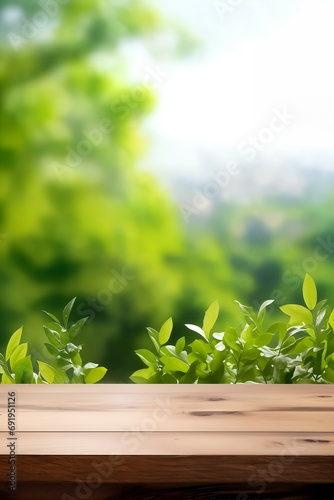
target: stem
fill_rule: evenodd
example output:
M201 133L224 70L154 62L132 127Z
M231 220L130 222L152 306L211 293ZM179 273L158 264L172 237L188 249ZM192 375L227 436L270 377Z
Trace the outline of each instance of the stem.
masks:
M267 381L263 373L263 372L258 364L256 366L258 367L260 371L262 376L265 383L266 385L267 383Z

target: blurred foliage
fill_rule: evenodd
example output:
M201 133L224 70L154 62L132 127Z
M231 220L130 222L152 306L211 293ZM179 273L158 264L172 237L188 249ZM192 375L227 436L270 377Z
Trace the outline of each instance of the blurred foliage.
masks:
M83 352L107 367L109 382L125 382L137 363L132 350L146 343L145 326L160 324L172 314L176 325L182 326L186 321L199 322L203 309L217 298L220 302L223 321L239 321L239 311L233 301L236 297L254 306L278 288L284 297L281 302L298 300L299 286L306 271L316 276L321 294L330 293L330 271L333 267L333 251L327 251L325 259L317 261L314 270L305 259L314 254L318 237L329 238L332 226L332 200L322 203L296 202L286 203L274 198L247 207L238 203L217 204L211 215L194 217L188 225L182 220L179 209L154 177L137 169L137 160L145 150L145 142L140 130L141 121L154 109L156 101L155 85L146 85L148 77L145 69L140 82L133 82L121 49L131 40L145 40L148 46L172 57L183 56L197 44L184 29L161 18L156 11L142 1L104 0L71 1L49 0L0 0L0 97L1 101L0 142L0 312L2 320L0 352L6 344L10 333L23 324L33 347L41 345L41 309L57 311L75 295L77 299L73 314L79 319L88 315ZM34 357L48 361L47 350Z
M179 285L179 273L172 257L182 251L181 234L175 216L176 210L154 180L149 175L135 171L136 158L144 149L144 142L139 130L139 120L154 106L155 96L149 85L127 83L126 70L116 53L122 42L130 38L154 35L163 23L156 13L141 2L112 2L93 0L86 2L50 2L46 14L39 1L25 1L1 2L1 116L0 219L2 239L0 268L2 333L6 335L16 325L24 322L36 342L42 331L35 331L42 308L56 310L71 297L78 296L76 310L78 317L89 315L90 323L86 336L87 349L114 366L114 372L126 370L128 345L151 318L153 310L158 318L170 309ZM47 19L43 26L43 12Z

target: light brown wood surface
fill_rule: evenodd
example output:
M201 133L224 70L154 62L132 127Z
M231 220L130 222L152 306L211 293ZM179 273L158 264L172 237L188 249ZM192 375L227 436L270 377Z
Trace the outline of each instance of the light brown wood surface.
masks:
M88 385L32 385L0 386L0 438L0 454L4 453L5 436L7 432L7 393L14 390L16 394L16 423L17 453L25 455L39 454L66 455L112 454L137 455L194 455L200 450L202 455L278 455L294 447L302 455L334 455L334 385L320 386L305 385L293 386L265 385L209 385Z

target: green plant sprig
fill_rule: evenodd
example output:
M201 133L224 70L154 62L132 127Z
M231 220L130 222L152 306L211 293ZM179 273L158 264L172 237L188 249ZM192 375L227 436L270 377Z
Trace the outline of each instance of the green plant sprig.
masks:
M107 369L96 364L89 362L84 365L81 356L82 345L73 343L88 318L86 317L69 326L69 318L76 299L72 299L65 307L62 314L62 322L51 313L44 311L53 321L43 326L48 342L44 345L53 359L53 365L37 360L38 371L34 371L31 355L27 355L28 349L28 343L21 343L22 327L11 336L7 345L5 356L0 353L0 375L2 384L23 384L27 383L46 384L69 384L82 383L91 384L100 381L106 373Z
M305 305L290 304L280 307L281 311L289 317L289 321L280 321L269 324L265 321L267 307L274 301L270 300L264 302L256 312L253 308L238 303L243 315L244 323L237 328L229 326L222 333L213 330L219 315L219 306L217 301L210 305L205 314L202 327L190 324L184 326L195 332L201 337L186 345L186 340L184 336L178 339L175 345L167 344L171 336L173 325L171 317L167 320L159 331L148 328L149 336L154 346L154 350L142 349L134 351L147 367L133 372L130 378L134 383L224 383L309 384L334 383L334 312L328 307L326 299L317 303L317 288L311 276L306 274L303 284L303 297Z

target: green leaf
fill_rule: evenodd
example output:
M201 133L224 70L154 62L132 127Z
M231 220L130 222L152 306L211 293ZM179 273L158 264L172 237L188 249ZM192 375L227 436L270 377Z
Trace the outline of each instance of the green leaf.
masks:
M298 305L294 304L289 304L280 307L281 311L291 317L290 324L298 325L301 324L312 324L313 319L311 311L303 306Z
M278 369L283 370L287 367L287 359L285 356L281 355L278 355L273 361L273 363Z
M240 338L245 341L254 340L258 335L258 331L257 333L256 328L253 323L251 325L247 323L246 323L240 335Z
M60 340L63 346L66 346L70 341L71 340L69 334L65 328L61 327L59 332Z
M239 352L241 351L241 347L238 342L239 338L238 334L235 328L229 327L225 330L223 341L226 346L234 350Z
M292 355L301 354L308 350L309 348L313 347L314 343L312 339L309 337L304 337L289 351L288 350L289 355Z
M202 328L198 327L197 325L189 324L185 324L186 327L191 330L194 331L200 335L207 341L208 341L207 337L205 333Z
M159 333L155 330L149 327L147 328L149 336L158 354L160 351L160 346L158 338L159 337Z
M162 346L160 353L162 355L175 357L184 361L185 362L187 362L187 352L185 351L181 351L180 355L176 353L176 349L175 346L172 345Z
M71 354L71 358L73 362L73 364L74 364L82 366L82 359L79 352L77 352L74 357ZM82 347L81 345L80 348Z
M136 371L129 377L133 382L138 383L148 383L149 379L156 375L156 372L152 365L151 367L142 369Z
M242 360L255 360L259 358L260 354L260 353L258 349L254 347L254 348L244 350L242 353Z
M213 357L210 363L210 368L212 372L216 372L216 371L221 369L222 366L224 372L224 365L225 353L224 353L219 350L217 350L213 352ZM224 348L225 350L225 345Z
M85 383L85 374L83 370L83 367L79 365L75 365L74 367L73 365L73 375L71 380L71 384L80 384ZM94 383L92 382L86 382L89 383Z
M321 330L326 328L328 321L328 317L329 313L327 308L323 308L325 309L320 310L318 314L316 316L315 326L321 331Z
M46 335L49 341L54 347L62 349L64 347L61 341L59 333L54 330L52 330L48 327L45 325L44 324L43 328Z
M83 366L83 371L85 372L87 370L92 369L98 367L98 364L89 362L87 363Z
M149 366L156 363L157 361L156 355L147 349L138 349L140 350L136 350L135 352L140 359L148 366Z
M28 345L29 344L25 343L24 344L18 345L10 357L10 365L12 372L15 372L15 369L18 362L26 356L27 352Z
M334 370L334 354L332 354L326 358L326 362L331 369Z
M7 383L15 383L15 381L10 372L9 368L7 364L4 356L0 353L0 365L2 369L2 374L3 372L6 376L6 379L12 381ZM3 381L2 383L4 383Z
M68 331L69 336L72 341L80 332L83 326L86 322L88 319L88 317L83 317L85 318L82 318L74 324L72 325Z
M331 313L329 306L324 307L327 301L328 300L323 300L319 302L318 302L312 312L313 316L313 318L318 318L321 312L321 317L324 313L322 312L325 311L325 313L324 317L326 317L326 321L328 322L328 319L330 315L330 311Z
M46 326L50 329L56 331L59 335L62 331L64 332L68 331L60 324L56 322L50 322L45 325Z
M5 372L2 376L2 378L1 383L4 384L11 384L16 383L15 379L10 376L6 373Z
M173 323L172 318L169 318L162 326L159 332L158 337L159 343L160 345L164 345L169 339L172 331L173 325Z
M46 314L57 323L60 323L59 319L54 315L44 310L41 312L44 312Z
M53 384L55 377L55 372L56 372L54 368L46 363L41 361L37 361L39 368L40 374L45 380L47 382L50 384Z
M222 341L221 341L217 343L214 347L216 350L221 352L221 351L225 350L226 347Z
M51 345L53 344L46 343L45 342L45 347L50 354L56 359L60 352L55 346Z
M54 384L64 384L69 382L69 379L66 373L62 368L59 367L55 369L55 373Z
M199 384L201 379L203 384L203 380L207 378L207 377L210 373L207 368L207 367L206 363L202 362L201 362L197 365L196 372L196 373L199 378Z
M72 359L63 351L61 354L63 355L57 357L57 367L59 367L66 371L70 368L72 368L74 367L74 363Z
M16 331L11 337L8 342L6 350L6 360L10 360L9 359L14 350L16 349L20 342L22 333L22 327Z
M31 359L31 355L20 360L17 364L15 370L15 383L22 384L29 384L33 383L34 379L33 374L33 369Z
M77 346L74 344L70 342L66 345L66 349L68 353L75 352L73 351L77 351L79 350L78 346Z
M253 324L256 325L256 316L255 316L253 308L249 306L245 306L238 301L236 299L235 303L236 302L244 314L244 316L247 320L248 321Z
M309 310L313 310L316 305L317 301L317 291L316 286L314 281L310 275L306 273L305 278L303 284L303 295L304 301Z
M261 322L262 321L265 315L265 312L266 308L274 302L274 300L268 300L264 302L263 302L259 309L258 314L258 318Z
M43 380L41 376L36 374L35 372L34 375L34 383L37 384L46 384L45 380Z
M332 369L329 367L327 367L322 375L325 380L330 383L334 383L334 369Z
M198 353L204 362L205 361L206 361L209 350L210 352L210 347L209 345L204 343L202 340L197 340L197 339L190 344L189 345L191 348L193 353Z
M198 377L197 376L197 369L200 364L200 360L195 360L190 366L187 372L180 379L180 383L183 384L191 384L196 382Z
M258 349L260 350L262 356L266 357L264 358L270 358L268 359L275 357L277 353L276 352L276 351L266 346L264 346Z
M278 334L280 343L281 342L283 342L286 336L287 332L287 327L286 323L282 322L278 322L273 324L268 328L268 332L271 332L275 334L279 333Z
M178 379L173 375L169 373L164 373L161 377L161 383L166 384L176 384L178 383Z
M77 298L73 298L65 307L63 311L63 319L65 328L67 328L67 326L69 318L71 312L76 299Z
M105 375L107 371L108 370L104 367L96 367L98 368L94 368L89 371L88 374L85 374L85 383L88 384L93 384L101 380Z
M333 310L330 315L328 322L334 332L334 310Z
M248 359L246 363L241 366L241 368L238 373L238 380L241 382L246 382L255 381L251 379L255 378L254 377L256 372L253 370L256 368L256 364L254 360L255 358L251 359L251 358ZM254 373L249 373L252 369Z
M78 351L74 351L69 354L69 356L72 361L74 365L78 365L82 366L82 359L79 352L79 349L80 351L82 346L78 346Z
M258 336L254 341L254 345L258 347L269 345L273 337L273 334L271 333L266 333Z
M61 325L59 325L55 323L48 323L47 325L43 325L44 332L46 333L47 331L52 334L53 337L60 343L63 348L64 346L61 339L60 332L62 328Z
M175 351L177 355L181 355L180 354L184 348L185 344L185 338L184 336L177 340L175 347Z
M219 312L219 304L217 299L216 301L211 304L207 310L204 317L203 326L202 328L205 333L206 337L209 338L209 335L211 330L215 324L217 320Z
M162 356L161 361L164 365L164 367L166 371L180 371L184 373L188 372L189 366L189 365L183 361L179 359L174 357Z

